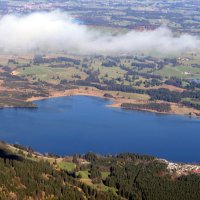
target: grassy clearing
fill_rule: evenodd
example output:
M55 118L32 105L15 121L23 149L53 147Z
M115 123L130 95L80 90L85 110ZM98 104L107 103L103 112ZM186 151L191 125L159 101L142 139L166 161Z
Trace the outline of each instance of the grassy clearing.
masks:
M194 74L200 74L200 68L190 67L192 66L179 66L175 68L178 68L176 69L182 72L188 72Z
M83 179L89 179L89 174L88 170L84 171L80 171L75 174L78 176L79 176Z
M187 98L183 98L182 101L191 102L189 103L199 104L200 106L200 101L195 99Z
M122 79L124 78L124 74L127 72L118 67L99 67L100 72L100 76L99 76L101 79L107 76L108 81L109 80L113 78L115 79L116 78L122 78Z
M116 194L117 190L118 189L114 189L116 188L106 186L102 183L100 184L93 184L93 187L102 191L106 191L104 192L109 191L110 191L114 194Z
M170 77L187 78L200 78L200 69L198 68L196 68L188 66L181 66L173 67L167 66L162 69L155 72L155 74L160 75L164 77Z
M73 76L76 75L78 75L82 78L80 79L84 79L88 76L86 74L79 69L75 68L76 67L62 68L54 68L48 67L44 65L39 65L41 66L33 66L24 68L20 68L18 71L20 76L24 76L23 75L30 78L35 77L36 79L40 79L40 80L49 82L54 81L53 78L53 76L56 80L58 76L60 78L58 79L74 80Z
M104 183L97 184L93 184L91 179L89 177L89 172L87 171L80 171L76 173L76 175L80 175L81 179L81 181L88 185L89 185L94 188L102 191L111 191L116 194L116 189L114 188L108 187L103 184ZM101 172L102 178L104 180L108 177L110 173L108 172Z
M86 184L90 186L95 189L102 191L110 191L114 194L116 194L117 190L117 189L110 187L107 186L102 183L98 184L93 184L91 179L87 178L83 179L85 178L82 178L81 181Z
M191 58L187 61L185 61L185 64L191 65L192 64L196 64L200 63L200 55L196 55L198 56L191 56L193 57L188 56L186 56Z
M81 177L81 179L89 179L89 174L90 174L88 170L84 171L80 171L76 173L76 175ZM110 172L101 172L102 179L104 180L109 176Z
M109 187L103 184L104 183L97 184L93 184L91 179L87 178L82 178L81 181L87 185L91 186L92 188L102 191L106 191L104 192L109 191L110 191L114 194L116 194L117 191L118 190L112 187Z
M102 179L105 180L110 174L110 172L101 172Z
M59 163L58 162L58 166L62 169L68 171L73 171L76 167L77 166L73 163L71 162L67 162L63 161Z

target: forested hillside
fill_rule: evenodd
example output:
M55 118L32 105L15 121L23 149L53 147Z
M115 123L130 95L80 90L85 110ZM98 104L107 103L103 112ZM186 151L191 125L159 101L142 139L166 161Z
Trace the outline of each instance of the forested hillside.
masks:
M84 155L74 155L70 164L69 160L64 162L63 158L53 155L49 156L47 160L41 154L39 157L30 149L20 147L16 145L10 149L7 145L1 145L0 156L0 199L4 200L11 199L55 199L64 200L89 199L110 200L119 199L142 200L167 200L171 199L176 200L196 200L200 199L200 175L193 173L178 174L175 170L172 174L169 170L166 163L151 156L132 154L120 154L116 156L100 156L92 153L88 153ZM14 154L13 148L16 150ZM69 159L69 156L64 159Z

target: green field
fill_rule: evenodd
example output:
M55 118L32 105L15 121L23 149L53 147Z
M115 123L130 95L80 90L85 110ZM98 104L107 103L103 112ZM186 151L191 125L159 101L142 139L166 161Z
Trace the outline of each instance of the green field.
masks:
M100 70L101 75L99 76L102 78L106 76L107 74L109 78L116 78L120 77L123 78L125 73L126 73L125 71L118 67L101 67Z
M110 172L101 172L102 179L105 180L110 174Z
M80 171L76 173L76 176L80 176L82 181L88 185L89 185L94 188L102 191L110 191L114 194L116 194L116 190L117 191L115 188L109 187L105 185L102 183L97 184L93 184L91 179L89 178L89 174L88 170L86 171ZM104 180L109 176L110 172L101 172L102 178L102 180Z
M167 66L163 68L162 69L155 72L154 73L154 74L163 76L164 77L171 77L184 78L189 79L194 78L192 79L199 78L200 78L200 68L196 68L189 66L179 66L175 67Z
M196 104L200 105L200 102L198 100L189 98L183 98L182 101L184 101Z
M76 175L81 177L83 179L88 179L89 178L89 174L88 170L84 171L80 171L76 173Z
M67 162L63 161L59 163L58 162L58 166L62 169L68 171L73 171L76 167L77 166L73 163L71 162Z
M19 75L27 77L29 79L39 79L43 81L52 82L58 82L58 81L63 79L70 80L74 80L73 76L77 75L84 79L88 76L87 75L79 69L74 67L64 68L52 68L45 65L41 65L37 66L34 65L30 67L21 68L18 70L16 71L20 74Z

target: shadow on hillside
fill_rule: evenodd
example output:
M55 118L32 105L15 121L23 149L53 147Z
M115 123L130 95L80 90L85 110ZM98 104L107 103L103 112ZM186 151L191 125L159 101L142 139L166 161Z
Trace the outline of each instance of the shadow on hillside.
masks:
M0 158L12 160L21 161L24 159L22 157L8 152L8 151L1 149L0 150Z

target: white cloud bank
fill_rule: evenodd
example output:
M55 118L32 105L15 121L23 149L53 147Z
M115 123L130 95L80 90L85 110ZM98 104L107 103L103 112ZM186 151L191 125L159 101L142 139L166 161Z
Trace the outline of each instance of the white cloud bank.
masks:
M142 31L144 32L130 31L127 33L113 36L108 34L92 30L86 26L75 23L71 17L60 12L56 11L57 12L43 13L36 13L24 16L6 15L0 19L0 50L6 51L19 52L27 52L35 50L49 51L47 50L61 51L63 50L71 53L88 54L126 54L143 53L141 52L149 53L153 52L158 53L170 54L179 53L189 50L193 50L200 47L200 39L196 37L186 34L180 35L179 37L175 37L171 31L167 28L162 27L152 31Z

